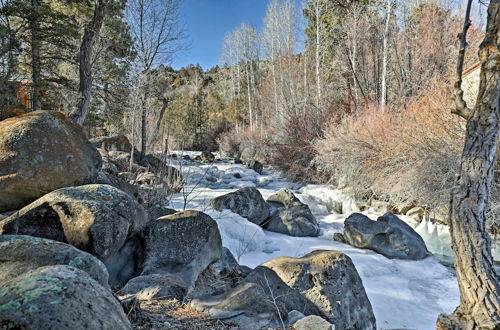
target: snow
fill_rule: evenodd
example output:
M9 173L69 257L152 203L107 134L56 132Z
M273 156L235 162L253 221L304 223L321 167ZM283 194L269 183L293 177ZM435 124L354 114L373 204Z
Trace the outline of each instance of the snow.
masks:
M178 209L193 209L200 210L210 215L217 223L221 234L223 245L231 250L240 263L253 268L271 259L282 256L300 257L314 250L338 250L348 255L352 260L361 277L375 314L378 329L434 329L437 316L441 313L451 313L459 304L459 293L456 279L452 269L443 265L437 258L433 256L417 261L389 259L370 250L360 249L334 241L332 234L343 231L343 222L348 215L359 210L355 200L341 191L325 185L309 185L303 186L289 182L279 176L278 172L266 169L262 175L226 160L207 165L201 165L177 161L174 165L182 165L182 171L188 182L185 194L181 193L174 195L169 206ZM214 197L225 194L246 186L257 187L265 198L284 187L294 190L298 198L309 206L319 222L321 231L319 237L293 237L267 231L228 210L221 212L210 209L210 202ZM420 223L409 217L401 216L403 220L412 226L423 238L429 250L437 255L451 258L450 237L447 226L433 224L425 219ZM363 213L375 220L381 213L375 207ZM500 254L500 246L497 245L496 256ZM240 175L240 180L235 177L236 173ZM189 154L193 157L197 154Z

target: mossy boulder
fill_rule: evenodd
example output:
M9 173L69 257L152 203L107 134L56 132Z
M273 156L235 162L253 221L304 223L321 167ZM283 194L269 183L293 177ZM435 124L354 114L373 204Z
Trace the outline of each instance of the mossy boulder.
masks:
M86 138L80 126L74 123L63 114L58 112L36 111L21 116L9 118L0 122L0 212L19 209L40 197L58 188L95 183L101 166L101 158L99 153L96 149Z
M107 259L118 251L127 239L140 231L145 225L148 219L146 210L126 193L109 185L93 184L84 186L61 188L46 195L0 222L0 233L5 234L27 235L45 238L68 243L80 249L88 252L102 260Z
M131 329L130 323L121 306L110 290L105 288L83 271L73 267L58 265L41 267L4 282L0 286L0 328L5 329L123 329Z
M108 273L104 264L95 257L68 244L30 236L16 235L0 235L0 282L8 280L40 267L52 265L69 265L84 271L91 277L103 286L108 286Z

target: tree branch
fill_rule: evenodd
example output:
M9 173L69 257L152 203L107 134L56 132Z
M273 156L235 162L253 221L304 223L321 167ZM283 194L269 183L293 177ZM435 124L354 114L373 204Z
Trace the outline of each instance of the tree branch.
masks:
M472 113L472 109L469 108L463 98L462 80L463 68L465 56L465 52L467 45L466 36L467 38L467 32L471 24L470 15L472 0L468 0L467 5L465 18L463 27L462 31L458 36L460 39L460 46L456 69L456 81L454 87L454 97L455 109L452 110L452 113L456 114L467 120L471 117Z

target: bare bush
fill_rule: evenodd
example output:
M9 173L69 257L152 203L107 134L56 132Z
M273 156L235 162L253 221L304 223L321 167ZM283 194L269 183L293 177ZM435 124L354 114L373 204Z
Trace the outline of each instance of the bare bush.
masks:
M405 110L381 113L376 105L366 107L357 115L346 116L341 122L331 124L326 131L325 138L318 143L316 150L318 154L314 161L319 170L329 182L342 186L348 186L357 197L364 197L375 194L377 198L395 203L415 202L429 209L447 209L448 197L458 169L465 127L465 122L451 114L450 84L435 81L428 91L417 97L407 105ZM493 194L490 212L499 213L499 198Z

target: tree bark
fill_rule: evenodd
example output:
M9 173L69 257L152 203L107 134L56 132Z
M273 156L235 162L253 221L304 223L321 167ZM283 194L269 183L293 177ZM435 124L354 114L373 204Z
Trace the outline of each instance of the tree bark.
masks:
M315 50L315 70L316 82L317 96L316 105L318 109L320 109L322 96L321 93L321 87L320 64L320 11L320 7L319 0L316 0L314 4L315 8L316 27Z
M142 160L146 154L147 148L147 112L145 98L147 97L144 95L142 99L141 106L141 147L139 160Z
M94 15L92 20L85 28L80 48L79 57L79 72L80 76L79 89L79 100L77 104L76 109L70 116L72 120L81 125L83 125L90 105L92 81L92 55L95 42L100 32L105 16L107 4L107 0L98 0L94 11Z
M459 306L451 316L440 315L437 324L437 329L500 329L500 288L491 253L491 242L486 226L486 215L489 197L493 183L496 153L500 127L500 68L498 64L500 60L500 51L498 45L500 41L499 29L500 21L500 0L491 0L488 10L488 18L485 37L479 49L481 67L479 93L474 107L468 121L459 175L451 196L450 213L450 228L453 248L455 253L455 265L461 297ZM458 101L457 108L461 106Z
M387 0L386 9L386 21L383 40L383 54L382 75L381 92L380 105L380 109L382 113L384 112L387 100L387 81L386 83L387 75L387 66L388 48L387 43L389 35L389 27L391 12L391 0Z
M31 37L32 77L32 107L34 111L41 110L41 57L40 50L41 46L39 14L39 0L31 0L32 14L29 24L31 32Z

